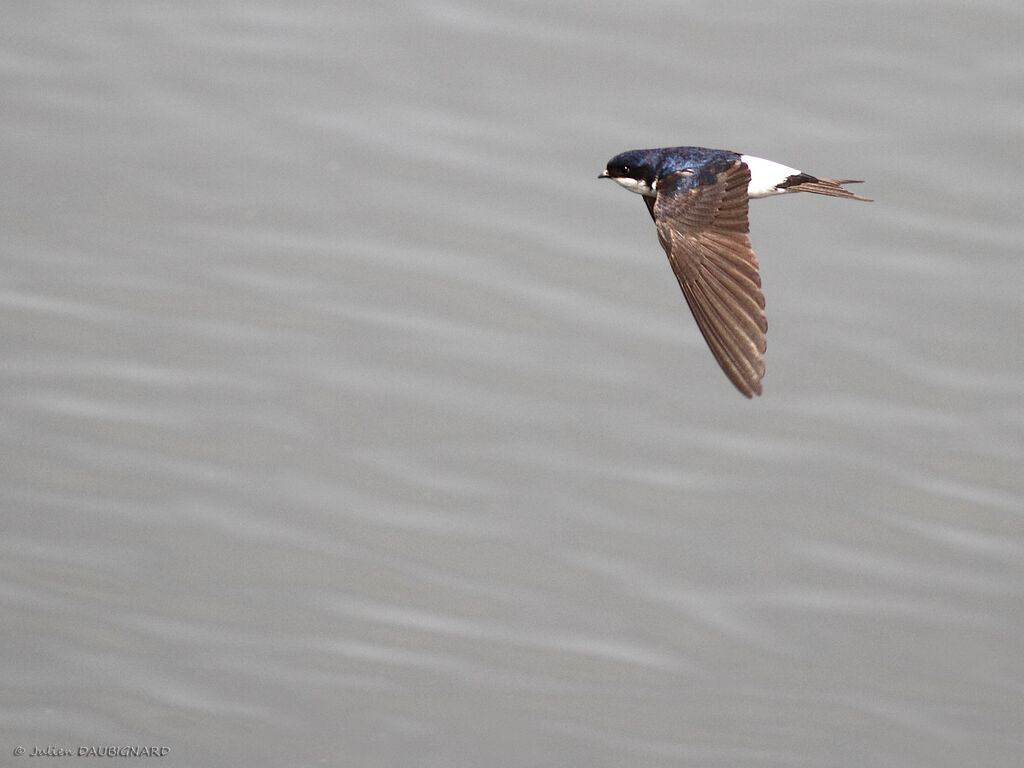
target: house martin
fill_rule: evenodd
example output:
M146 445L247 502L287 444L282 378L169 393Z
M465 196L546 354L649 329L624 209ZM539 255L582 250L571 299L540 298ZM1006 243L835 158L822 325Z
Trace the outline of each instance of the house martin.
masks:
M724 150L693 147L629 150L612 158L599 178L609 178L643 197L655 225L658 236L700 330L723 371L742 394L749 398L762 392L767 325L757 261L748 236L748 200L799 191L857 200L870 201L842 187L859 181L817 177L765 159Z

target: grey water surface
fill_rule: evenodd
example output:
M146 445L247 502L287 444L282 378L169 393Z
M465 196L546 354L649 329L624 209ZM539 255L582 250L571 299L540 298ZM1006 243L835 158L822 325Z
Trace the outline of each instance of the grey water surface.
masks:
M113 2L8 2L0 32L0 264L0 521L0 751L7 765L34 765L32 750L159 746L164 757L124 757L122 764L253 766L1017 766L1024 763L1024 162L1024 7L1018 2L373 2ZM640 199L596 178L609 157L626 149L677 144L732 148L826 176L861 178L872 204L797 195L752 203L751 226L768 302L769 340L764 397L746 402L720 373L690 317Z

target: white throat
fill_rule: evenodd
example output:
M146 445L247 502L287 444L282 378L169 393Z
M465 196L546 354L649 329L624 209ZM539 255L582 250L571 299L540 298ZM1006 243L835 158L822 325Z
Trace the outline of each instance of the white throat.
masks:
M632 178L626 177L612 177L614 181L629 191L642 195L649 196L654 196L655 191L647 184Z

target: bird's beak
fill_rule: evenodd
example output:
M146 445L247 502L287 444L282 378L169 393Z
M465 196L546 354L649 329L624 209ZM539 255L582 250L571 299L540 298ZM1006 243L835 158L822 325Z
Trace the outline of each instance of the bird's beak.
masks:
M610 178L610 176L606 168L598 177L599 179L602 178Z

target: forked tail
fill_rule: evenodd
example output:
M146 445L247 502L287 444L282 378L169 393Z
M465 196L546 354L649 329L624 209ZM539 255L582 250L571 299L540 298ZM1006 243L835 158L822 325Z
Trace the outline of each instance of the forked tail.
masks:
M823 195L871 202L870 198L857 195L841 186L846 184L863 183L862 180L836 179L820 178L803 173L789 177L779 188L785 188L787 192L809 192Z

